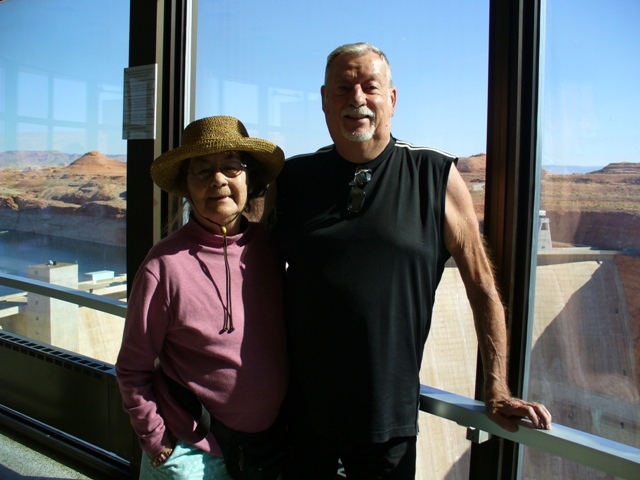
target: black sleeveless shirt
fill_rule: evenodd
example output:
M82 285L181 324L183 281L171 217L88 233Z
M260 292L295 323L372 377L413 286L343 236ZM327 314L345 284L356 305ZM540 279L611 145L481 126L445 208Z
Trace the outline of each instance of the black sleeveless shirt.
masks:
M447 179L454 157L436 150L412 145L393 138L379 157L359 167L371 168L371 179L363 188L367 195L359 213L348 213L347 204L357 165L342 158L333 146L288 160L277 182L278 194L275 230L281 254L288 264L285 303L291 361L294 408L302 409L316 432L332 438L382 443L392 437L416 435L419 394L419 373L424 345L429 331L436 288L449 255L444 245L443 229Z

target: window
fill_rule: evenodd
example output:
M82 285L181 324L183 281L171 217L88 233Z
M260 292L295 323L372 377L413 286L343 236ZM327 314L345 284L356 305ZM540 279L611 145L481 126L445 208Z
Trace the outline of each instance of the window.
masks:
M477 203L477 210L482 221L484 198L484 171L486 136L489 2L472 2L457 0L452 2L416 1L394 4L390 15L389 2L375 2L366 6L329 1L310 9L305 2L243 2L200 0L198 4L195 73L195 98L186 102L195 105L193 119L213 115L232 115L244 122L250 135L269 139L280 145L288 156L309 152L331 143L324 121L320 93L327 55L340 44L367 41L381 48L389 58L398 95L393 130L394 136L418 145L426 145L452 152L460 157L460 167ZM438 295L431 335L426 347L422 371L422 383L473 397L477 351L471 312L455 265L451 263L446 270ZM421 429L430 433L419 438L419 470L425 478L467 478L469 447L465 429L441 419L421 414Z
M636 3L620 0L605 6L599 1L548 1L544 18L539 119L540 210L538 230L533 341L531 356L530 397L548 405L558 423L636 447L640 445L640 416L639 412L640 304L637 299L640 276L640 149L637 80L640 69L634 59L640 55L640 36L636 27L640 17ZM545 467L537 472L545 478L606 478L601 472L525 448L525 473L532 463Z
M2 272L59 284L69 287L124 299L126 295L125 226L126 204L126 142L122 140L122 94L123 72L128 60L129 2L120 0L106 4L98 1L76 2L63 0L54 2L39 2L36 9L28 2L15 1L0 4L0 170L0 266ZM62 348L110 362L115 361L121 335L122 319L96 317L96 312L58 301L0 287L0 304L19 313L0 317L1 328Z

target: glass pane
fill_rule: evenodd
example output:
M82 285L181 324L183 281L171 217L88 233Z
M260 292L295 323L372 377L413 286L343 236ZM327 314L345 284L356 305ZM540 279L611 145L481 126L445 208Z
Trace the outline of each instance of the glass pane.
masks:
M32 278L122 299L126 296L125 222L126 208L126 142L122 140L123 71L128 61L129 1L119 0L106 3L100 1L40 0L35 2L12 1L0 3L0 272ZM86 309L30 294L18 306L17 313L0 317L0 328L107 362L114 361L119 344L111 339L121 337L122 322ZM15 291L0 285L0 308Z
M530 388L532 398L547 404L557 423L640 448L640 401L638 360L640 356L640 305L638 293L640 278L640 125L637 115L640 105L637 85L640 69L637 59L640 55L640 11L636 2L620 0L615 2L547 0L545 17L540 118L541 193ZM523 478L613 478L568 461L526 449Z
M320 93L327 55L338 45L365 40L381 48L389 58L392 66L394 83L398 89L398 101L394 117L393 136L418 145L426 145L452 152L461 157L459 165L478 205L477 211L482 218L484 198L488 48L489 2L456 0L447 2L416 0L394 4L390 15L390 2L376 1L365 6L329 0L310 10L308 2L285 2L198 0L195 118L216 115L233 115L244 122L251 135L269 139L279 144L288 156L309 152L331 143L323 117ZM422 383L473 397L476 366L476 341L470 309L455 265L450 263L438 291L432 331L425 350L422 372ZM419 438L419 478L468 478L468 457L470 446L464 428L425 414L420 419L423 434Z

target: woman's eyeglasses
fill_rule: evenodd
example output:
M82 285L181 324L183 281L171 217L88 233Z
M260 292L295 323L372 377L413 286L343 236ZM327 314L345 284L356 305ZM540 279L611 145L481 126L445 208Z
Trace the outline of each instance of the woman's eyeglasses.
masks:
M349 183L351 187L348 200L347 207L348 212L353 213L358 213L362 208L365 200L366 194L364 187L371 179L372 170L367 168L359 168L356 170L353 181Z
M230 178L236 177L246 170L247 165L238 160L232 159L234 160L227 160L217 164L208 164L199 166L194 169L190 169L189 172L200 181L211 181L219 170L225 177Z

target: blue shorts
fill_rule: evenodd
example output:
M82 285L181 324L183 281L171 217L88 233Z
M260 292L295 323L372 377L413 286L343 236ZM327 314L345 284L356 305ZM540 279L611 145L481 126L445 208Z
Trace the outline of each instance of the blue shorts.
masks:
M199 449L194 446L181 441L178 441L171 455L163 464L156 468L151 467L149 455L143 451L139 480L193 480L203 479L220 480L232 480L225 465L223 458L213 456Z

